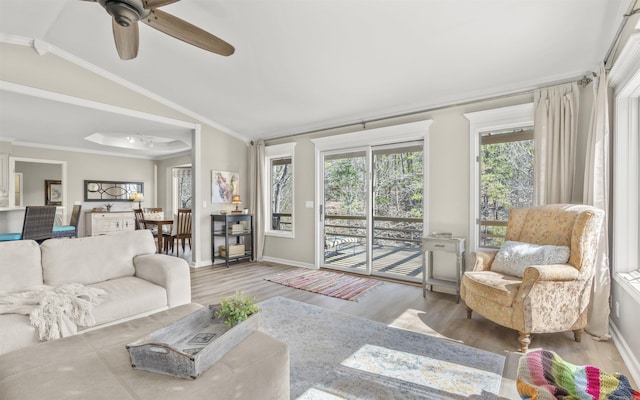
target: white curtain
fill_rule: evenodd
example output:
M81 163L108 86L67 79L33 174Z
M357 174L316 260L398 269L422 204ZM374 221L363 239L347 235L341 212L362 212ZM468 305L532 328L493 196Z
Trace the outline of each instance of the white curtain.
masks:
M585 203L599 208L605 211L605 216L599 242L598 256L594 267L595 271L589 313L589 320L586 329L589 333L600 339L607 339L609 335L609 311L610 281L608 239L609 183L609 174L610 162L609 155L610 147L608 97L608 81L604 67L601 66L599 76L594 79L593 86L594 98L589 127L585 164L585 174L583 198Z
M254 242L255 248L254 255L257 261L261 261L263 256L264 248L264 235L265 229L264 222L267 211L264 199L264 161L265 147L263 139L256 142L252 142L251 149L249 170L251 175L250 190L250 202L254 218Z
M537 205L572 202L574 183L579 90L576 82L534 90L534 104L535 108L534 127L535 164L535 200Z

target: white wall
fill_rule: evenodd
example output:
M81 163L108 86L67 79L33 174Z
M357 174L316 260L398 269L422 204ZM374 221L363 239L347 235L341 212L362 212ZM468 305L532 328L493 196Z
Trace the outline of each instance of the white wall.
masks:
M428 231L448 231L457 236L468 237L470 200L469 153L470 139L469 122L464 113L533 102L533 94L525 94L497 100L485 101L463 106L446 108L409 117L366 124L370 128L428 119L433 120L429 133L429 153L427 157L429 180ZM310 139L316 137L335 135L363 129L360 124L350 129L346 128L309 135L304 135L268 141L267 145L296 141L295 153L295 238L266 237L265 242L265 257L289 261L293 264L314 265L315 221L315 210L305 208L305 200L314 200L314 147ZM586 89L582 89L580 98L584 105L580 107L578 152L584 152L586 140L586 124L588 124L592 95L590 85ZM576 195L576 201L580 201L582 197L583 168L578 168ZM580 155L579 163L583 163L584 155Z
M196 178L194 188L202 200L195 212L199 226L196 231L201 235L198 244L203 252L201 258L194 262L198 265L208 265L210 258L209 240L210 213L216 209L210 203L210 169L241 171L241 179L247 183L246 165L247 147L243 141L228 135L195 119L92 72L49 53L40 55L30 47L0 43L0 58L4 61L0 70L0 80L6 81L54 92L188 122L201 124L201 148L193 151L201 154L202 169L194 162ZM126 159L116 162L109 157L70 152L50 153L50 151L34 148L21 148L0 142L0 151L18 157L27 157L68 161L68 202L72 205L74 201L83 199L82 188L75 186L86 177L84 170L93 174L88 179L121 180L145 181L145 202L150 191L154 174L154 163L148 160ZM12 137L20 141L20 132L0 132L0 136ZM160 203L164 204L164 200L152 198L148 204ZM242 196L248 199L248 193L245 185L242 190ZM78 231L83 232L82 226Z
M154 191L153 161L144 159L99 155L21 146L12 146L10 152L12 157L48 160L67 161L67 181L62 183L66 185L67 195L67 203L63 205L69 213L75 202L81 202L83 213L95 207L102 207L105 202L84 202L84 180L128 181L143 182L145 190L145 201L156 203L152 195ZM30 165L29 170L41 171L47 179L61 179L59 166L48 164L48 168L53 172L58 171L58 178L50 178L50 173L42 172L44 164L36 164L20 162L16 162L16 171L19 166ZM36 195L32 203L26 197L24 205L44 205L44 182L41 177L37 177L36 186L42 185L41 192ZM131 202L113 202L113 210L130 210L135 205ZM84 215L80 221L78 229L79 236L84 236ZM30 175L25 174L24 179L25 188L34 183L29 183ZM71 215L67 213L66 223Z
M23 173L23 202L24 206L31 205L35 206L40 205L45 205L45 180L61 180L62 168L60 165L42 163L20 162L15 162L15 173L19 172Z

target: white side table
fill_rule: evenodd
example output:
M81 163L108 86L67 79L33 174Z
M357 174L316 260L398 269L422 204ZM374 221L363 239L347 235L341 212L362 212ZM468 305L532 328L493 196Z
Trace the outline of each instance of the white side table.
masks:
M422 249L425 253L428 252L428 260L423 266L423 297L426 297L426 289L429 284L431 292L434 286L439 286L452 288L456 290L456 299L458 304L460 299L460 285L462 274L464 270L465 242L465 238L452 237L448 238L434 237L422 237ZM439 279L433 277L433 253L437 251L452 253L456 253L455 280Z

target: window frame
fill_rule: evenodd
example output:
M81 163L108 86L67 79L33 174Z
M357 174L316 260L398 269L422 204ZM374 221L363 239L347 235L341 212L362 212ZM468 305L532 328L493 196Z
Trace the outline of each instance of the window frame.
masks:
M265 226L264 234L268 236L273 236L287 238L295 238L295 164L295 142L265 146L264 159L264 171L263 182L265 183L264 190L264 203L268 211L265 213L264 228ZM271 166L272 160L282 159L285 158L291 158L292 192L291 227L291 231L274 230L271 223L273 210L271 209L272 203L271 198L272 176Z
M500 131L534 126L534 106L532 102L523 104L474 112L463 114L470 122L469 130L470 138L470 168L469 177L470 185L469 208L469 237L468 250L472 252L480 250L496 250L479 247L480 231L480 163L481 135L489 131Z
M621 274L640 269L640 250L638 245L640 240L640 214L638 208L640 204L640 141L638 137L640 126L640 71L637 67L640 62L640 35L636 34L631 36L610 72L609 83L614 95L613 121L612 182L612 241L611 253L613 277L640 303L640 292L624 279Z

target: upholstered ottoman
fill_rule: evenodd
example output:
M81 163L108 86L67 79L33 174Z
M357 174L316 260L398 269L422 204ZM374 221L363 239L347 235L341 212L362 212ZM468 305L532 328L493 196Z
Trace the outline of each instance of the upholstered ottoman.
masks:
M0 398L4 400L17 399L155 399L289 399L289 359L288 346L261 332L253 333L195 380L190 380L133 369L125 345L202 307L196 304L188 304L176 308L116 325L50 342L32 346L0 356Z

